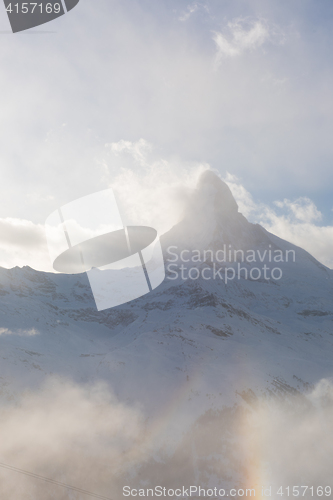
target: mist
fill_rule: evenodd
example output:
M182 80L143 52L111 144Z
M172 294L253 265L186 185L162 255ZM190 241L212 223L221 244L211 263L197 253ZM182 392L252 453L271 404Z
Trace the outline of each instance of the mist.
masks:
M261 496L261 487L272 488L272 497L276 497L277 488L294 485L329 486L333 461L333 383L323 379L305 395L280 383L279 391L258 397L251 390L241 395L242 402L232 407L206 411L199 419L181 429L180 436L171 449L168 443L172 436L164 436L162 440L157 431L159 422L147 418L143 408L133 407L120 401L104 383L92 385L80 385L68 380L52 377L39 390L27 391L16 401L2 406L0 413L0 462L30 472L110 498L122 498L122 488L127 485L133 488L145 490L160 485L167 488L179 488L192 486L230 488L255 488L256 497ZM0 496L9 500L32 499L82 499L90 496L0 467Z

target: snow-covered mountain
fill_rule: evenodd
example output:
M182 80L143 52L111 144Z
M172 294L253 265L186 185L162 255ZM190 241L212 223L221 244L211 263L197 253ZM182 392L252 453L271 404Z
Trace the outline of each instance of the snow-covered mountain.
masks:
M249 393L302 390L324 377L332 376L333 370L333 271L322 265L305 251L273 235L258 225L251 224L238 211L237 205L227 185L211 172L206 172L189 202L181 221L162 237L167 274L165 281L154 291L130 303L102 312L97 311L86 275L64 275L39 272L29 268L0 269L0 341L1 345L0 392L2 399L15 399L22 389L36 387L50 374L58 374L82 382L106 380L122 401L139 404L150 415L171 411L175 414L189 413L194 419L208 408L217 408L247 399ZM238 278L238 265L243 269ZM269 268L264 276L263 266Z

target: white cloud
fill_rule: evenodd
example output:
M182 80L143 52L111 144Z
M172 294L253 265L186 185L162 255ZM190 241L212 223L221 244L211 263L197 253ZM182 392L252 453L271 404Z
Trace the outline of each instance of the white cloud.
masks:
M161 235L178 222L183 209L202 172L210 167L206 163L184 162L176 158L166 159L154 155L152 145L142 138L137 141L131 141L123 140L105 145L104 154L100 153L99 162L103 188L111 187L115 193L124 225L145 225L154 227ZM7 268L27 265L35 269L48 272L54 272L46 241L44 224L36 224L23 219L6 218L0 220L0 266ZM95 234L92 229L78 228L91 237ZM56 238L51 229L49 236Z
M281 391L260 396L251 391L250 405L244 402L231 408L226 407L221 410L208 411L190 426L183 421L179 412L174 416L181 439L176 439L168 425L171 415L147 418L143 408L138 409L120 401L104 383L80 385L61 378L51 377L40 389L30 388L10 402L2 404L0 416L0 451L2 463L101 495L107 498L122 498L124 485L130 485L134 488L146 488L161 484L174 488L180 470L183 485L195 484L199 473L202 487L233 487L250 481L250 488L256 488L256 496L260 496L261 486L276 488L289 486L304 476L307 485L328 485L333 463L331 450L333 445L333 389L331 381L323 379L308 393ZM0 495L8 500L34 498L67 500L71 493L66 488L11 470L1 468Z
M94 385L80 386L65 380L54 377L38 390L28 390L20 396L18 404L10 404L2 406L0 418L0 444L1 462L9 465L81 488L108 496L108 492L116 490L115 496L120 498L122 475L137 462L145 459L144 424L141 413L134 408L121 404L103 383ZM58 499L65 500L73 495L69 490L16 472L0 469L1 479L0 490L1 498L13 499L30 498Z
M152 147L145 139L141 139L135 142L121 140L115 143L107 144L106 147L110 147L112 152L117 156L122 154L127 153L141 166L147 166L147 155L152 151Z
M333 256L332 252L333 246L333 226L319 226L310 222L301 222L293 220L293 215L278 215L272 210L267 210L265 214L258 220L266 229L280 237L297 245L303 248L313 255L318 260L327 266L333 269Z
M1 233L0 245L4 242L10 246L16 246L21 243L25 248L36 247L36 245L44 244L43 226L39 224L34 224L30 221L22 219L10 218L3 219L0 219L0 235Z
M283 491L289 485L303 484L312 485L323 485L324 493L327 480L331 476L332 460L331 448L333 444L332 440L333 422L333 390L332 381L323 379L306 394L297 393L291 394L286 392L284 397L280 395L275 398L261 398L251 403L251 407L241 425L243 430L241 444L244 453L245 467L254 484L272 486L272 491L277 492L279 487L283 484ZM305 487L295 486L295 495L298 490L306 496Z
M313 201L306 197L302 197L292 201L286 199L274 202L274 204L279 210L283 209L284 213L278 213L274 208L262 203L256 203L250 194L239 181L237 177L227 174L225 180L228 184L239 206L240 212L252 221L260 224L266 229L276 235L306 250L311 254L319 261L328 267L333 268L333 226L320 226L318 224L322 218L322 214L317 208Z
M194 3L188 5L186 9L182 13L178 19L179 21L184 22L188 21L195 13L199 13L200 10L202 14L203 12L210 15L210 10L209 5L207 2L203 3L204 2L192 2Z
M258 208L253 199L252 196L238 180L237 176L230 174L228 171L224 180L230 188L234 197L238 203L239 211L246 217L250 216Z
M215 32L213 38L217 46L217 62L223 57L233 57L241 55L244 52L253 50L258 48L261 46L271 38L270 30L268 24L265 20L257 20L235 19L234 21L230 21L227 25L229 36L226 36L220 32Z
M325 9L318 9L318 18L310 22L305 4L298 9L290 9L289 5L253 0L240 7L237 2L210 2L190 0L181 4L173 2L156 3L153 10L144 2L134 0L129 3L117 0L113 3L105 1L97 10L92 2L81 2L74 15L65 16L51 24L62 33L59 43L53 44L53 34L44 34L42 43L35 44L36 36L3 37L1 110L3 116L0 132L3 139L1 153L1 181L2 217L18 217L42 223L54 207L101 188L101 168L96 160L104 143L128 138L134 143L138 137L146 137L169 157L175 153L182 157L209 161L222 172L226 166L239 175L253 179L267 189L273 174L275 186L283 186L287 174L290 186L316 186L327 193L327 184L332 184L332 170L329 160L332 156L332 73L329 62L332 31L322 26L316 34L309 26L325 13ZM218 37L222 57L239 52L245 56L232 57L232 64L227 71L213 71L215 44L212 40L213 31ZM174 20L184 10L192 15L194 26ZM283 38L276 25L288 34L288 44L277 46ZM18 57L31 64L14 65ZM204 12L204 4L209 5L210 16ZM297 30L301 33L299 39L290 33ZM19 91L13 93L14 80ZM88 29L92 37L85 37Z
M315 205L310 199L305 197L301 197L293 202L285 198L282 202L276 200L275 205L280 208L285 208L289 209L296 219L302 222L306 223L310 223L322 220L322 215Z
M53 271L47 248L44 227L42 224L35 224L25 219L9 218L0 219L0 267L11 268L17 266L21 267L27 265L35 269L51 272Z
M179 18L179 20L183 22L188 20L192 15L193 13L197 12L197 11L199 7L198 3L194 3L189 5L188 5L186 10Z
M0 336L3 335L13 335L24 336L28 336L28 337L37 335L40 333L35 328L29 329L17 329L14 331L10 329L6 328L1 328L0 326Z
M165 159L154 156L152 145L141 138L139 141L133 142L123 140L116 143L106 144L108 154L105 159L105 179L113 189L119 204L124 223L128 225L135 224L152 226L161 234L168 230L178 221L192 189L196 186L199 176L210 166L203 163L183 162L176 158Z

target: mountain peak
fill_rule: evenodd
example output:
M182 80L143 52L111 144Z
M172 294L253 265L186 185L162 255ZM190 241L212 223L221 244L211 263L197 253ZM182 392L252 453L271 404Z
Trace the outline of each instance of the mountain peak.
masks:
M196 188L193 191L188 201L181 221L168 232L162 239L163 244L177 242L179 247L190 248L209 248L210 244L217 239L223 240L222 232L225 233L228 229L233 228L237 229L241 225L248 224L246 220L238 211L238 206L227 184L223 181L212 170L208 170L202 173Z
M221 179L211 170L206 170L201 176L198 183L196 195L194 198L203 197L211 204L212 202L215 210L219 216L227 215L229 216L238 212L238 206L227 184Z

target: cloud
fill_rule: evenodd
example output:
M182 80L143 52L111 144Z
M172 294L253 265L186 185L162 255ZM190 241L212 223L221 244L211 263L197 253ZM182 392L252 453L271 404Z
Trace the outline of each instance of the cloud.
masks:
M207 163L191 162L185 162L175 157L170 159L161 158L155 155L151 144L143 139L134 142L122 140L116 143L111 143L106 145L107 154L104 159L105 165L105 180L114 190L125 225L146 225L154 227L161 234L165 232L178 222L181 213L186 204L191 191L196 185L201 173L210 167Z
M145 449L144 444L137 450L144 437L144 423L142 415L137 409L121 404L103 383L92 385L80 386L67 380L51 378L39 390L31 391L21 395L17 405L2 406L0 418L0 446L1 462L37 474L113 498L118 496L110 493L119 487L119 478L140 459L144 459ZM0 496L9 500L22 498L67 499L69 494L68 489L0 468Z
M280 208L287 208L295 218L297 220L306 223L310 223L322 220L322 215L315 205L310 199L305 197L301 197L293 202L285 198L282 202L276 200L275 205Z
M2 217L15 217L41 223L54 208L89 191L101 190L102 167L99 161L104 144L127 139L134 143L142 136L160 149L167 158L174 154L193 160L208 161L222 173L227 168L262 185L262 189L281 188L288 174L289 199L300 186L327 191L333 176L330 161L332 154L332 72L329 64L332 35L325 9L322 5L315 16L310 15L311 7L304 3L294 10L289 3L256 1L242 2L203 2L199 1L155 3L153 7L138 0L108 2L103 0L98 10L88 2L84 2L69 16L63 16L52 23L53 29L62 33L59 43L53 44L53 34L44 34L42 43L36 44L36 37L7 37L1 54L3 91L0 102L3 118L0 131L3 142L1 152L1 181ZM213 71L216 49L230 66L226 71ZM174 21L181 11L194 11L192 23ZM285 44L280 46L283 32L289 34ZM289 35L292 30L301 32L299 37ZM203 5L209 5L210 15L205 14ZM25 61L22 65L14 64L18 57ZM236 57L226 56L230 52L242 54ZM222 48L212 40L213 32ZM14 80L18 91L13 93ZM88 29L92 37L85 37Z
M238 56L247 51L255 50L271 39L271 33L266 20L249 20L241 18L228 22L227 27L230 35L227 37L220 32L215 32L213 38L217 47L217 62L223 57L233 57Z
M199 6L198 5L197 3L193 3L193 4L188 5L186 10L179 18L179 20L183 22L188 20L191 16L191 15L197 11Z
M4 243L9 246L14 246L21 245L25 247L25 249L34 248L38 245L45 244L43 230L43 226L39 224L34 224L30 221L22 219L8 218L0 219L0 235L1 233L0 245Z
M326 190L332 183L331 101L332 75L329 64L332 33L323 7L312 20L305 4L296 9L287 4L251 0L240 5L236 2L203 2L199 1L156 3L153 9L139 0L109 2L103 0L98 10L88 2L81 3L75 14L54 21L51 25L63 35L58 44L53 44L53 34L43 35L43 43L35 43L37 37L7 37L1 54L3 91L0 102L3 118L0 131L3 142L1 153L1 181L2 217L14 217L42 223L54 208L91 191L103 190L101 154L105 143L118 143L122 138L134 142L143 136L168 158L175 154L194 161L209 162L223 174L226 168L261 185L263 190L282 187L288 174L289 197L300 187ZM228 61L227 71L214 71L213 61L219 45L212 41L213 32L222 47L221 60ZM187 7L194 23L174 21ZM283 38L283 31L288 34L285 45L279 45ZM18 57L31 63L14 64ZM301 32L299 37L289 35L292 30ZM204 12L204 5L209 5L210 16ZM236 57L225 56L230 52L242 54ZM14 80L18 88L17 93L11 88ZM92 37L85 37L88 28Z
M257 211L258 206L253 200L252 196L240 182L238 178L234 175L229 172L227 172L224 180L228 185L231 189L232 193L238 204L239 210L245 217L249 217L252 213Z
M204 4L199 2L195 2L193 3L188 5L186 9L181 15L178 19L182 22L188 21L192 15L200 10L202 10L209 13L209 9L207 4Z
M47 248L44 227L42 224L35 224L32 222L24 219L10 218L0 219L0 267L11 268L17 266L23 266L28 265L36 269L51 272L53 271Z
M177 439L171 427L166 426L165 416L147 418L143 410L120 401L104 383L80 385L66 379L51 377L38 389L31 389L18 396L17 401L2 404L0 415L0 447L1 463L111 498L122 498L122 486L129 485L133 488L153 488L158 485L172 489L191 486L234 488L241 487L258 488L256 496L260 496L261 486L277 487L298 484L328 486L333 464L331 449L333 445L333 387L330 380L322 380L304 394L277 382L274 390L260 398L251 390L240 394L240 403L231 408L208 410L191 424L175 415ZM0 463L0 496L9 500L36 498L66 500L69 494L68 489L2 468Z
M282 201L275 201L274 206L280 209L280 214L274 207L261 203L256 203L251 195L234 175L227 174L225 180L229 186L239 206L240 212L244 214L250 221L261 224L266 229L276 235L306 250L322 263L330 268L333 268L333 257L332 253L333 243L333 226L322 226L318 225L322 219L322 215L312 200L306 197L297 198L293 201L286 199ZM281 213L282 209L285 213Z
M117 156L126 153L137 163L142 167L147 166L147 156L152 150L152 145L143 139L139 139L138 141L134 142L123 140L115 143L107 144L106 143L106 147L110 147L111 151Z
M39 333L39 331L38 331L34 328L26 330L24 329L18 329L14 331L10 330L12 329L5 328L1 328L0 326L0 336L3 335L11 335L26 336L30 337L31 336L38 335Z
M99 150L96 161L99 166L99 175L100 183L96 185L94 191L111 187L115 193L124 225L143 225L154 227L161 235L178 222L192 189L196 186L199 177L204 170L210 168L208 164L197 162L185 162L176 157L170 158L163 158L155 154L152 144L142 138L136 141L123 140L105 144L104 148ZM7 268L28 265L35 269L48 272L54 272L46 241L44 224L36 224L25 219L7 218L0 220L1 237L0 242L0 266ZM91 237L95 234L92 229L79 228L86 236ZM56 235L50 228L48 236L56 242ZM91 194L91 190L85 193L77 191L79 198L87 194ZM71 227L78 231L77 226L74 221ZM54 205L53 210L58 207Z
M258 222L262 224L267 230L286 240L291 242L305 249L319 261L333 270L333 257L332 253L333 243L333 226L319 226L310 222L300 222L294 220L294 214L282 215L277 215L272 209L268 209L265 214L258 218Z
M253 409L246 418L243 446L248 464L248 471L252 476L252 480L265 481L267 487L271 486L277 490L279 486L298 485L299 493L305 493L306 489L300 484L316 487L320 485L324 488L328 485L331 475L332 455L329 451L333 445L333 388L332 381L323 379L306 394L285 395L280 401L259 399L253 403ZM252 466L256 459L258 468Z

